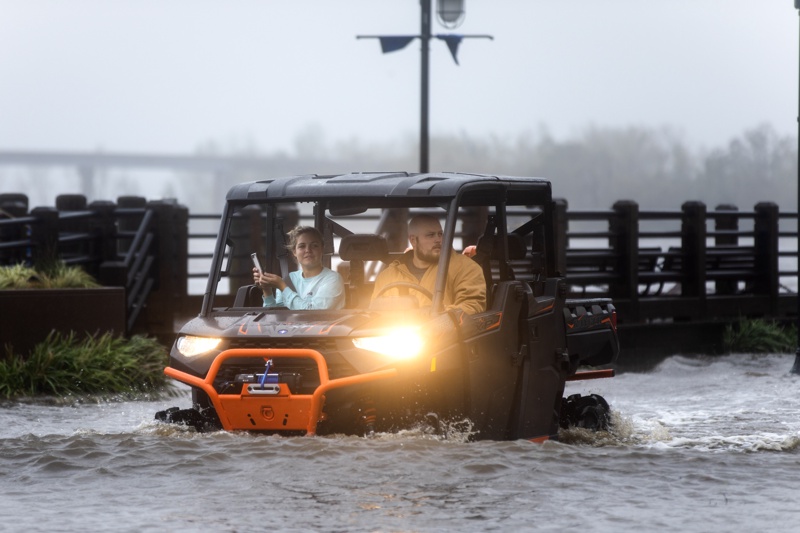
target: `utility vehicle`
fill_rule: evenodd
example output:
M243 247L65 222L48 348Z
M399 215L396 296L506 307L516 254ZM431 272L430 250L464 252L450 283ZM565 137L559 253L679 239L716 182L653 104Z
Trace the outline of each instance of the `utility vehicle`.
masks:
M614 376L611 366L619 352L614 305L609 299L567 300L563 266L555 236L551 183L545 179L474 174L385 172L295 176L244 183L229 189L200 315L179 329L165 374L192 387L192 407L167 409L155 415L160 420L190 424L199 430L220 429L271 432L288 435L367 434L405 429L421 424L440 428L443 422L470 421L473 439L556 439L559 428L571 424L602 428L608 419L608 404L599 396L563 398L566 381ZM299 223L316 226L324 236L324 264L342 273L347 290L344 310L294 310L262 307L261 290L253 286L250 255L255 252L268 270L285 277L294 266L286 249L286 232ZM410 293L421 288L411 285L407 295L372 294L375 275L407 248L407 219L418 213L432 214L443 222L443 245L435 289L426 306ZM471 245L485 276L487 311L471 315L443 308L448 259Z

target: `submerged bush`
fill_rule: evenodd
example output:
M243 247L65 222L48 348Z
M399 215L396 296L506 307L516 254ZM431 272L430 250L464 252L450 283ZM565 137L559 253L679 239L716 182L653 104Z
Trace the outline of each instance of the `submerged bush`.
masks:
M69 288L95 288L101 286L93 277L78 266L68 266L62 261L57 261L51 264L40 267L36 269L22 264L0 267L0 289Z
M742 353L794 353L797 346L797 330L795 325L787 327L775 322L762 319L741 320L736 324L727 326L724 335L724 343L726 351Z
M114 336L109 333L80 340L75 338L74 334L64 335L52 332L45 341L36 345L27 358L14 353L6 346L5 359L0 359L0 397L11 398L20 396L144 392L157 390L166 384L166 377L162 372L167 363L167 353L164 347L154 340L143 336L134 336L129 339Z

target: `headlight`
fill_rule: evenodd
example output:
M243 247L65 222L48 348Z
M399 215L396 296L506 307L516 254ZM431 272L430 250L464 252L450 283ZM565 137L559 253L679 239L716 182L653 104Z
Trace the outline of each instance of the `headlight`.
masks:
M409 359L415 357L422 351L424 344L423 339L416 328L399 328L386 335L370 337L353 338L353 344L358 348L371 351L397 359Z
M200 337L187 335L179 338L177 342L177 348L180 353L187 357L193 357L207 352L217 347L220 343L222 339L218 338Z

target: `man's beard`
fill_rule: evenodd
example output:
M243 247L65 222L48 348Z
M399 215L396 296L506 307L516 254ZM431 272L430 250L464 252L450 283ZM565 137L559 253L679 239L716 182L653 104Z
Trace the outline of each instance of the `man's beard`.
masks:
M438 250L439 253L435 253L432 249L430 253L426 253L416 249L415 248L414 252L419 260L432 264L436 264L438 263L441 250Z

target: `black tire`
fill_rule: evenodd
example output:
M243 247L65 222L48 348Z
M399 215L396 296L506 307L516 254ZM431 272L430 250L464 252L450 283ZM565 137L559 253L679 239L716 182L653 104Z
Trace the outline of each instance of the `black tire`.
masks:
M570 396L562 401L562 406L560 416L560 426L565 429L571 427L576 427L583 428L595 431L607 430L610 424L610 407L606 400L600 395L594 394L583 396L576 394Z

